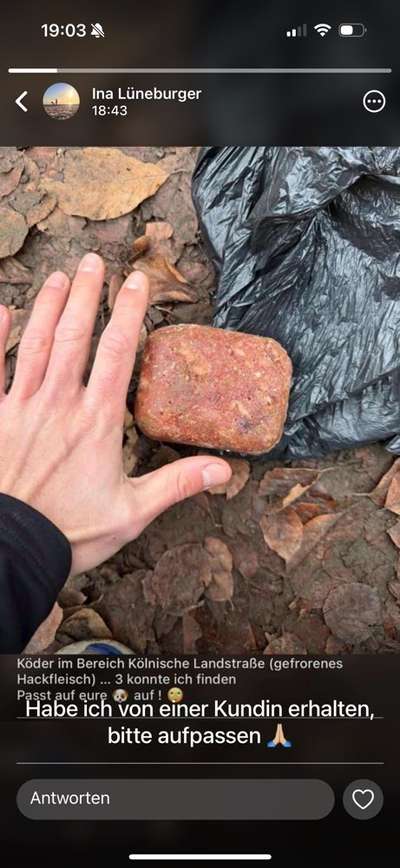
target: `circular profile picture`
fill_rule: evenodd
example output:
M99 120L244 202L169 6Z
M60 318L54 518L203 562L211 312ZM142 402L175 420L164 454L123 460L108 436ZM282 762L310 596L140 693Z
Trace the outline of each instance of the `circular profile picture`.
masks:
M76 89L69 84L60 82L54 84L47 88L43 96L43 107L47 114L52 118L60 120L67 120L74 116L78 110L80 105L80 98Z

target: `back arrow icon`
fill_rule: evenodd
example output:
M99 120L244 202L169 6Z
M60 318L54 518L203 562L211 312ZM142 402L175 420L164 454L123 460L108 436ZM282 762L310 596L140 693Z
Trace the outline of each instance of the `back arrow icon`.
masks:
M15 102L19 108L26 112L28 111L27 107L23 104L22 100L27 96L28 92L29 91L24 91L16 98Z

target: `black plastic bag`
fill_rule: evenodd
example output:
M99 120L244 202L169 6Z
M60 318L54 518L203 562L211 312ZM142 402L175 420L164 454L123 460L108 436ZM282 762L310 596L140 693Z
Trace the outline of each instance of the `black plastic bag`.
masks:
M389 452L400 453L400 148L223 147L203 149L193 179L194 199L219 277L213 325L275 338L285 347L294 363L294 379L284 436L273 454L288 459L321 456L329 451L386 439Z

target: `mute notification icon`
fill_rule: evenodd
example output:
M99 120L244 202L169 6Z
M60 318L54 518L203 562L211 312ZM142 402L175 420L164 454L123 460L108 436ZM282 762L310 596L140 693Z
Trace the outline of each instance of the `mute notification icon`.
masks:
M91 26L92 30L91 31L91 36L93 36L96 38L104 38L105 34L102 25L99 23L92 23Z

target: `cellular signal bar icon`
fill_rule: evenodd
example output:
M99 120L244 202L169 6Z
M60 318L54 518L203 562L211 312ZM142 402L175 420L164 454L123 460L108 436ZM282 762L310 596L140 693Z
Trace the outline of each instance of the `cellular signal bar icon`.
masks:
M307 24L303 24L298 26L294 28L292 28L286 31L286 37L289 38L302 37L306 37L307 35Z

